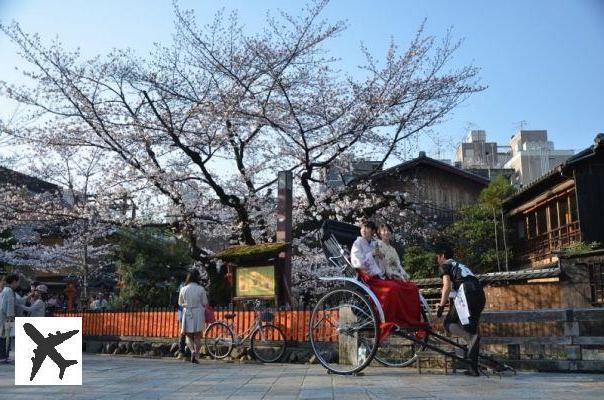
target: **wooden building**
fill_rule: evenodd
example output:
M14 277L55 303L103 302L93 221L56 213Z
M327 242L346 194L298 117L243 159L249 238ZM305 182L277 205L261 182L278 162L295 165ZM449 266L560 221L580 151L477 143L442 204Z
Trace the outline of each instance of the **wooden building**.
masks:
M425 152L420 152L420 156L375 174L370 177L373 186L378 186L385 191L400 191L408 193L408 201L416 204L419 212L428 219L443 225L450 223L455 219L456 211L463 207L476 203L481 190L485 188L490 181L486 178L453 166L447 163L426 156Z
M577 242L591 243L595 242L604 243L604 167L604 134L598 134L593 145L570 158L564 163L528 186L518 193L505 201L503 205L508 225L512 231L511 243L516 265L536 267L547 265L557 261L559 252Z

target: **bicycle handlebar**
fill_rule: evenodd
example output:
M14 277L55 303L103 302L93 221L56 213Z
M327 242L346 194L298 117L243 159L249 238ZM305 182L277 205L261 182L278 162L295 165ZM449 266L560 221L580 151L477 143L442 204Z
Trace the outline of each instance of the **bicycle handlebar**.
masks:
M260 300L256 299L254 300L247 300L243 303L256 307L254 308L260 308L262 304L262 302Z

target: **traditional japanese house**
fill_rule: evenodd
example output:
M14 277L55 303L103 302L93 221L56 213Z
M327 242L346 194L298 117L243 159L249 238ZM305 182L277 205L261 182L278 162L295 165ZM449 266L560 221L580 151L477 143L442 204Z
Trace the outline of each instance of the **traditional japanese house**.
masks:
M427 157L425 152L420 152L419 157L412 159L380 172L374 174L369 177L373 186L379 187L385 191L396 191L408 193L408 201L417 204L417 209L425 219L435 222L442 226L449 224L455 219L457 209L476 203L481 190L485 188L489 182L487 178L467 171L442 161Z
M557 261L559 253L573 244L579 242L591 243L595 242L604 243L604 134L598 134L593 145L570 158L565 162L505 201L503 205L508 225L512 232L511 244L516 260L515 264L519 266L537 267L547 265Z

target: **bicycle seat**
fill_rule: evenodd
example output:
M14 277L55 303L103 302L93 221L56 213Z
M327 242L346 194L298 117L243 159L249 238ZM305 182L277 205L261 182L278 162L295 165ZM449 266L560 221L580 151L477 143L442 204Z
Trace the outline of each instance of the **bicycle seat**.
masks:
M230 314L226 314L222 317L227 320L234 319L236 315L237 314L232 313Z

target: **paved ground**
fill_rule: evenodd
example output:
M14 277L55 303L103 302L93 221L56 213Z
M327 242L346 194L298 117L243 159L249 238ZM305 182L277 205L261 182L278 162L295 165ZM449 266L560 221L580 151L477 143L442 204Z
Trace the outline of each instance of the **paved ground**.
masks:
M84 355L83 365L84 371L83 386L54 386L34 387L14 386L14 365L0 364L0 399L18 400L23 399L148 399L259 400L344 399L349 400L372 399L537 399L579 399L583 400L604 398L604 375L590 374L552 374L523 372L516 376L471 378L463 375L419 374L413 369L368 368L364 376L329 376L321 366L313 365L279 364L258 365L204 361L198 366L180 361L94 355Z

